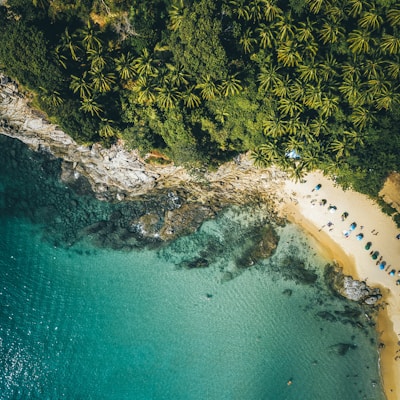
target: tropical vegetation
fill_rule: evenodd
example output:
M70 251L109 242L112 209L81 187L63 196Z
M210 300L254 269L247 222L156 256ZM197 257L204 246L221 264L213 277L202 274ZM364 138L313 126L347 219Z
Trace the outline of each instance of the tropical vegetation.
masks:
M256 166L279 165L300 180L307 171L318 168L335 177L339 183L375 195L389 171L399 170L400 135L400 6L396 0L156 0L150 2L145 0L6 0L0 8L0 67L35 95L37 104L68 133L81 142L103 141L107 145L119 140L143 153L156 149L177 163L199 166L214 165L249 150Z

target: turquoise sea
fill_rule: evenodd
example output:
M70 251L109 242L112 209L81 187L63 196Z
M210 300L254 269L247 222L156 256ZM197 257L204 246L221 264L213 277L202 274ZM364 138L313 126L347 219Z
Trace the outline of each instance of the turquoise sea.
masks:
M88 233L84 226L112 220L113 231L109 235L121 234L116 215L122 218L127 209L95 201L83 193L77 194L58 181L59 162L33 153L17 142L0 136L0 359L0 399L226 400L333 400L384 399L379 377L376 330L365 316L368 310L332 295L323 278L323 269L327 261L314 252L313 243L294 224L276 228L281 240L273 256L249 268L240 268L240 262L253 240L257 239L256 230L267 223L262 211L247 207L226 209L213 220L205 222L197 232L164 246L141 246L140 241L121 246ZM208 268L187 268L187 262L200 256L210 261ZM141 210L151 205L136 204Z

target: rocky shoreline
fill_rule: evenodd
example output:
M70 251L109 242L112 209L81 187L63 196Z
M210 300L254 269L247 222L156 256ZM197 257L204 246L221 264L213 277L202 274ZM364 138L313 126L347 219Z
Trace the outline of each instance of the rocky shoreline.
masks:
M282 184L287 174L276 169L255 170L250 160L244 155L222 165L215 171L189 171L182 167L172 165L160 166L147 163L134 151L127 151L121 143L106 149L97 144L86 146L80 145L55 125L48 122L43 115L29 107L28 100L19 92L16 84L0 73L0 134L17 140L27 145L45 160L39 162L39 169L47 168L78 196L87 196L86 212L79 221L74 215L74 225L68 230L68 218L81 206L77 197L70 191L67 195L57 193L47 206L39 208L44 215L34 215L32 219L54 220L55 230L60 223L66 226L65 242L72 242L87 234L100 246L123 249L140 246L144 244L165 242L196 231L205 220L212 218L226 206L252 204L256 213L262 210L267 219L260 224L259 231L263 231L266 222L284 223L277 213L277 204L284 202ZM259 238L254 249L249 249L241 261L242 268L247 268L256 263L258 259L267 257L273 253L279 240L275 232L268 228ZM202 268L207 266L207 259L201 257L182 266L189 268ZM92 211L99 206L89 204L91 198L99 200L108 206L100 211ZM348 286L339 271L335 277L331 277L337 286ZM12 156L22 149L17 146L11 147L10 163L18 163ZM351 294L336 286L337 291L349 299L357 301ZM48 191L48 187L41 187L37 190Z

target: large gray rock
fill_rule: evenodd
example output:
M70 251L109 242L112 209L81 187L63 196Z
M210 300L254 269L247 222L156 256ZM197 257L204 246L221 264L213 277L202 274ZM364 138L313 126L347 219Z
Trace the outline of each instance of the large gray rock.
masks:
M378 288L371 288L367 286L366 282L353 279L351 276L345 275L343 274L342 269L337 266L330 265L326 267L325 274L326 281L332 288L336 292L340 295L350 300L362 303L369 305L373 305L382 297Z

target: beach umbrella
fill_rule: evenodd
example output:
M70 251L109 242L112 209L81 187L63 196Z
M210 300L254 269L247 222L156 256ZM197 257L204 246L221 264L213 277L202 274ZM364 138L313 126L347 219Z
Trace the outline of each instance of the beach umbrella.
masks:
M333 213L337 210L337 207L335 206L331 206L333 205L329 206L329 210L332 214Z
M345 238L349 237L350 233L349 231L345 230L341 233L343 233L344 237L347 237Z
M395 269L391 270L389 274L390 276L394 276L396 271L394 270Z
M326 199L322 199L320 202L321 207L322 206L326 205L327 201Z
M346 218L347 218L349 214L347 213L349 212L344 212L341 216L343 222Z
M356 236L357 240L360 240L365 236L361 233Z
M354 222L350 225L349 230L354 230L357 226L358 225Z
M396 285L400 285L400 280L399 278L396 282Z
M380 263L379 267L382 271L385 267L386 265L386 262L384 261Z
M372 255L372 259L376 260L378 258L379 254L378 250L377 252L376 250Z
M372 244L372 242L367 242L366 246L365 244L365 249L368 250L371 248Z

